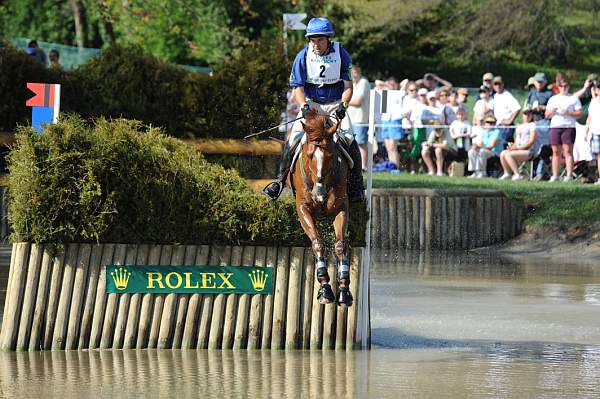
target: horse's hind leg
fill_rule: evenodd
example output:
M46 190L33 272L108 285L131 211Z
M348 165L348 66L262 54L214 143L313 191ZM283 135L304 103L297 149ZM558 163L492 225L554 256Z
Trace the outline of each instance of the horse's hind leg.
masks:
M347 223L347 213L342 211L336 217L334 221L334 227L337 240L334 247L335 254L338 261L337 268L338 293L337 294L336 301L338 305L351 306L353 301L352 295L350 291L350 272L348 250L348 240L346 239Z

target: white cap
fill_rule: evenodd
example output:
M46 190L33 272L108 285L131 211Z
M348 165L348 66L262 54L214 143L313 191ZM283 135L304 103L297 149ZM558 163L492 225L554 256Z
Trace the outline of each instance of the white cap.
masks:
M434 91L429 91L427 94L427 99L432 98L436 98L437 96L436 92Z
M418 90L417 94L420 95L425 95L429 92L428 91L426 88L422 88Z

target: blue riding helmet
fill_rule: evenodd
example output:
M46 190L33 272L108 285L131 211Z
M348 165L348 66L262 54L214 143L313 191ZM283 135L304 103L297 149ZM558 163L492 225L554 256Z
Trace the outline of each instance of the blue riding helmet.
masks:
M326 18L312 18L307 25L305 37L309 38L314 36L318 36L333 37L334 33L333 24Z

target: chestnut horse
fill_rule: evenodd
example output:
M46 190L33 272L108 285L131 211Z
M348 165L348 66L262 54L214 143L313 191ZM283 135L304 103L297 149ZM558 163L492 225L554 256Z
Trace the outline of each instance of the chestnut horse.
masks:
M344 160L338 144L333 140L340 121L329 127L329 115L319 115L315 109L311 109L307 115L303 126L307 136L292 171L291 180L295 193L297 215L304 230L311 241L315 259L316 275L320 285L318 299L321 304L336 302L340 305L351 306L353 299L349 289L350 279L347 235L349 202L347 192L347 178L350 170L348 162ZM327 270L326 249L314 221L321 218L333 219L336 241L334 248L337 264L338 293L335 297L329 283L330 279Z

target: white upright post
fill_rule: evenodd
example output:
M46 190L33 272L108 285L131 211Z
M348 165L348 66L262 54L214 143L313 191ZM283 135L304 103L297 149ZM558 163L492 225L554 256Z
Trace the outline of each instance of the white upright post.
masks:
M370 338L370 267L371 227L371 215L372 205L371 201L372 191L373 150L375 137L375 104L377 103L375 97L380 94L375 90L371 90L370 96L369 119L369 123L367 149L367 186L366 191L367 213L368 211L365 235L365 252L362 260L361 293L367 293L362 296L363 300L361 305L362 309L361 313L363 316L361 320L361 324L363 333L362 338L362 348L365 349L369 346Z

